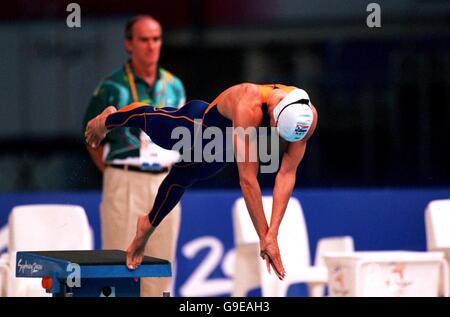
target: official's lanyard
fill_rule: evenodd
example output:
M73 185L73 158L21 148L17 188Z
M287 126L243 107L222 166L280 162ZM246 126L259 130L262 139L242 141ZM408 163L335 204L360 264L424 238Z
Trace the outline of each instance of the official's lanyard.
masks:
M139 97L137 91L135 82L133 74L130 67L129 63L125 64L126 72L130 87L134 103L135 102L139 102ZM159 104L154 106L163 107L164 105L165 93L166 87L165 80L164 78L161 82L162 87L161 96L161 100Z

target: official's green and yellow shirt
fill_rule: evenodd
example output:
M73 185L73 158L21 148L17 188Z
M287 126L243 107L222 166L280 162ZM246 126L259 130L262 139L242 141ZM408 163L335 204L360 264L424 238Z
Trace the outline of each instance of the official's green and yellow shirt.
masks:
M94 92L84 117L83 126L83 134L88 121L102 112L107 106L112 105L119 109L126 105L135 102L126 69L127 63L119 69L113 72L100 82ZM136 75L132 67L129 67L135 84L138 101L150 104L156 107L181 107L185 102L185 91L181 80L163 68L158 68L157 78L153 86L150 86L143 80ZM105 144L104 161L108 163L114 163L138 165L141 160L139 159L142 154L141 147L141 130L137 128L122 127L122 128L115 129L108 134L105 140Z

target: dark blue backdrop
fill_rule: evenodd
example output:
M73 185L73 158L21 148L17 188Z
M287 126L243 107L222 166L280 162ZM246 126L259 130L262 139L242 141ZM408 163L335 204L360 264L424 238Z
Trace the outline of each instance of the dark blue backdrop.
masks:
M295 197L299 198L302 204L308 229L311 257L314 258L316 244L319 239L326 236L350 235L354 238L356 250L426 250L424 218L424 210L430 200L450 197L450 188L429 188L427 189L327 189L301 190L294 193ZM227 268L227 261L233 252L233 240L231 210L234 201L241 195L239 190L219 191L207 191L191 190L185 194L182 201L183 215L177 256L178 262L176 270L176 291L174 295L183 296L191 296L200 289L204 290L204 296L228 296L231 289L231 274ZM98 212L100 192L71 192L69 193L34 193L6 194L0 195L0 228L4 228L7 222L7 217L14 205L35 203L56 203L77 204L84 207L95 233L95 247L100 248L100 232ZM291 288L289 295L304 295L304 288ZM1 250L6 245L0 245Z

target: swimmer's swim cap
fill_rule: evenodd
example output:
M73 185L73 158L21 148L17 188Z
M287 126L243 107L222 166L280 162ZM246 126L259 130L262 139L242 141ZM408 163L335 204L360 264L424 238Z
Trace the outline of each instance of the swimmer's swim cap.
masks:
M306 135L313 122L313 113L309 104L310 100L308 94L304 90L296 88L287 94L276 106L273 111L277 130L280 136L285 140L291 142L301 141Z

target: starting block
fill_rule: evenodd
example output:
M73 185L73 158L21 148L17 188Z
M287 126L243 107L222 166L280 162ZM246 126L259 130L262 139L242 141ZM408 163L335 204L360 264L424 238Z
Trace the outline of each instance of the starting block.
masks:
M121 297L140 296L140 277L168 277L172 276L170 261L157 258L145 256L141 265L135 270L129 270L126 266L126 252L119 250L89 250L87 251L45 251L17 252L16 265L16 277L23 277L42 278L42 285L48 293L52 293L54 297Z

